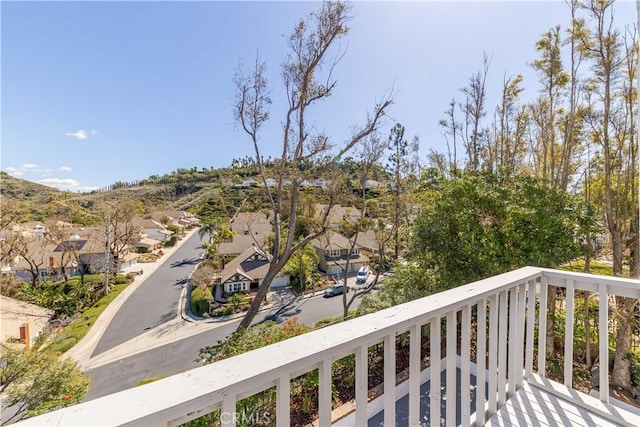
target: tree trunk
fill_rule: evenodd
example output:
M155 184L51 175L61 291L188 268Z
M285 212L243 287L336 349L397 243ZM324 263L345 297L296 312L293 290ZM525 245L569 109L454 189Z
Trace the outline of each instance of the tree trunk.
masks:
M630 371L630 361L627 355L631 352L632 334L632 329L634 325L634 308L637 302L636 299L617 296L616 299L616 321L617 325L616 338L616 350L614 360L614 365L611 377L611 385L619 387L626 390L631 390Z

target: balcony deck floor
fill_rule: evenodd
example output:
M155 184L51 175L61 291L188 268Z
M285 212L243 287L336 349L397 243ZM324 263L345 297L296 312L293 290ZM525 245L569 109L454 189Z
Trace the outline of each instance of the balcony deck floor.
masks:
M621 426L571 402L556 396L532 385L525 383L523 387L485 424L494 427L525 426L535 426L600 427L614 427Z

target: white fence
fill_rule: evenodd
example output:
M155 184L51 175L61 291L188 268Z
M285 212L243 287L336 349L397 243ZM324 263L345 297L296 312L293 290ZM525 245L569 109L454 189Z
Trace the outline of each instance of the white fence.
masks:
M546 313L548 285L565 288L564 389L557 391L575 399L577 395L571 391L573 372L575 292L579 290L598 294L599 304L599 325L609 325L609 298L614 295L640 299L640 281L606 277L526 267L338 324L149 384L26 420L23 425L176 425L217 410L224 414L235 413L238 400L274 387L277 393L274 425L290 425L291 379L318 369L318 420L320 427L332 424L332 363L348 355L355 354L355 425L366 425L368 417L368 352L370 346L382 344L384 348L384 425L396 425L396 343L398 335L409 333L408 417L409 425L440 425L441 417L452 420L459 416L461 425L483 425L527 380L552 390L556 386L545 378L546 363L544 337L538 337L537 331L547 331L547 318L536 313ZM599 402L584 400L584 405L613 420L624 422L624 417L609 402L608 327L600 327L598 332L600 361ZM420 403L421 369L425 362L433 373L446 369L445 384L440 384L440 375L431 375L428 420ZM460 398L447 398L441 414L441 386L446 385L446 390L460 390ZM476 366L476 382L487 386L471 388L470 366L474 362ZM235 425L237 420L233 416L220 417L223 425ZM456 378L458 364L461 378Z

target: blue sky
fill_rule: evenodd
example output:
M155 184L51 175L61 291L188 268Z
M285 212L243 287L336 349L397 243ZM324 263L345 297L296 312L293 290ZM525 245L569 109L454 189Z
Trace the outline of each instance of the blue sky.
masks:
M2 2L1 6L1 169L15 176L70 191L84 191L122 181L131 181L181 168L226 167L233 159L253 154L249 139L235 127L231 109L234 72L240 60L253 61L257 51L267 64L273 102L270 121L262 135L265 156L278 154L284 105L279 66L286 54L286 38L297 21L318 7L318 2ZM382 133L385 138L395 119L406 126L406 136L420 135L422 151L446 149L438 124L452 97L461 98L460 90L470 75L481 68L484 51L493 57L488 77L489 109L496 105L503 77L524 74L524 100L537 96L537 77L529 65L536 57L534 46L541 34L558 23L565 28L570 14L564 1L455 2L353 2L349 34L339 42L346 55L334 71L339 83L332 97L310 111L314 125L337 143L344 139L392 86L395 100ZM616 3L616 25L635 22L635 5L631 0Z

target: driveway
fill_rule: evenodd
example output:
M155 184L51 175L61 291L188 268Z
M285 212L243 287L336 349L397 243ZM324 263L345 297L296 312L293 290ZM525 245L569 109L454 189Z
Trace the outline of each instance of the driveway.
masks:
M157 268L122 305L113 318L101 338L92 354L92 357L140 335L153 328L177 318L181 292L186 285L186 279L199 263L202 252L202 242L198 233L194 233L177 248L162 265ZM145 264L140 264L143 270Z

